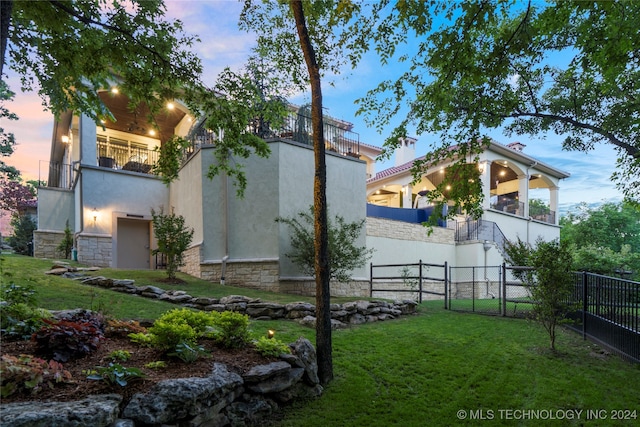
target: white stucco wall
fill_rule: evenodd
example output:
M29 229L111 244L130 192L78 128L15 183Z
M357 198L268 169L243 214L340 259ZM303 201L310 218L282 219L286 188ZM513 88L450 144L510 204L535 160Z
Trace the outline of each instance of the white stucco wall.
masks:
M95 167L86 167L81 170L82 174L79 184L82 192L80 198L82 202L80 208L84 217L83 232L101 235L112 235L113 220L115 213L149 216L152 209L158 209L161 205L168 206L169 198L169 191L159 178L153 176ZM96 221L93 220L93 212L94 208L98 212Z
M73 231L75 222L74 196L73 191L58 188L40 187L38 190L38 202L39 206L47 207L44 209L38 209L38 229L49 231L64 231L68 219L70 227Z
M202 190L205 178L202 172L202 152L198 150L181 169L177 180L170 184L169 189L169 200L168 205L164 206L165 212L170 212L170 209L174 209L175 214L184 216L186 226L194 229L193 244L201 244L204 237L203 204Z
M515 241L519 238L523 241L531 244L535 243L538 237L542 237L544 241L550 241L559 238L560 234L560 227L554 225L532 220L526 220L521 217L491 210L484 211L483 217L485 220L495 222L500 228L508 240Z

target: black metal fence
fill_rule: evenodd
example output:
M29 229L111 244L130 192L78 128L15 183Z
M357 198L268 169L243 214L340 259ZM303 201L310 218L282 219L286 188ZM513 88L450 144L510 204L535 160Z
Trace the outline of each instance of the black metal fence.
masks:
M409 298L422 302L425 297L432 299L444 298L444 305L447 309L448 287L448 270L447 263L441 264L428 264L419 259L419 263L409 264L392 264L378 265L370 264L370 297L375 297L397 299L397 295L409 294Z
M627 359L640 363L640 282L582 272L574 273L575 280L573 296L569 302L579 308L568 315L573 321L568 327L620 354ZM458 311L464 311L513 317L524 317L531 313L532 306L537 303L531 297L528 286L518 279L518 272L530 270L530 267L510 266L503 265L499 267L450 267L449 308Z
M575 282L573 300L580 308L570 316L576 321L568 327L581 333L583 337L592 339L616 351L624 357L640 363L640 283L628 280L584 272L575 273Z

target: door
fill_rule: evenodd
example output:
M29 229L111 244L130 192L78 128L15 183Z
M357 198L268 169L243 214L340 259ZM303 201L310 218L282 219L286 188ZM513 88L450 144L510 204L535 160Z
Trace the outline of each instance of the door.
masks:
M150 269L150 221L146 220L139 220L124 218L118 218L117 223L117 267L127 269Z

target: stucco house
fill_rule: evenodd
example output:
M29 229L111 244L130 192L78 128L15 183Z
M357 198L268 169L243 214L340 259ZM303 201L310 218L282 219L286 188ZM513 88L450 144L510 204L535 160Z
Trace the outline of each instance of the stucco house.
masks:
M245 165L248 184L244 199L237 199L232 181L225 176L207 177L209 166L216 161L212 151L218 134L204 128L182 104L173 101L157 118L155 130L145 123L146 112L143 105L133 112L128 109L128 98L114 90L103 90L99 95L117 120L97 123L84 115L64 114L55 122L49 161L41 171L40 179L48 182L38 190L38 229L34 234L35 257L58 257L56 250L68 220L73 227L77 260L92 265L134 269L155 269L161 262L150 254L155 245L150 210L169 209L185 217L187 225L195 230L193 242L186 255L185 272L211 281L276 291L314 294L313 278L302 276L299 270L285 255L290 249L289 227L274 220L278 217L289 217L307 209L313 202L314 155L309 136L301 124L308 120L293 109L283 129L272 129L265 138L271 150L269 158L237 159ZM482 228L474 226L463 216L428 235L423 226L371 211L371 206L420 208L420 192L429 189L437 179L440 169L429 172L414 186L409 171L415 152L415 139L406 138L396 156L396 167L375 173L375 159L381 149L361 142L349 122L327 117L325 121L325 138L327 142L327 196L330 216L341 215L348 221L367 220L366 230L357 243L375 249L372 263L409 262L420 259L459 265L500 264L503 256L497 249L487 261L487 241L499 248L500 240L477 231L492 223L508 238L521 237L531 241L540 236L549 240L559 236L556 212L558 204L558 181L570 175L525 155L517 145L504 146L494 141L479 161L486 195ZM155 149L174 135L190 138L191 146L184 156L177 180L167 186L151 171L159 153ZM332 293L347 295L368 295L369 268L365 266L353 272L353 283L332 285ZM528 192L530 188L547 188L550 194L551 213L539 218L529 215Z

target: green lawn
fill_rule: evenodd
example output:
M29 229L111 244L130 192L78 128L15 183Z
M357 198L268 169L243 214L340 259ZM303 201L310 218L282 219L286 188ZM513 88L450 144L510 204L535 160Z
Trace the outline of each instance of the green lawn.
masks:
M548 336L541 326L526 320L445 311L440 301L422 303L418 315L333 332L333 356L335 376L320 399L299 403L287 409L276 425L289 426L419 426L464 425L589 425L637 425L640 414L640 365L633 365L602 352L600 348L571 331L561 330L557 340L558 354L548 351ZM9 255L3 264L4 270L13 273L15 282L33 283L38 290L42 306L49 308L68 308L100 302L123 317L136 317L141 312L152 318L171 305L86 287L61 278L42 275L43 261ZM275 329L278 339L289 342L302 335L314 341L314 331L290 321L256 321L251 324L255 334L260 335L270 328ZM192 279L185 290L196 294L196 287L208 294L210 287L217 292L248 294L245 290L223 288ZM635 420L613 420L614 415L635 415ZM137 272L137 282L158 273ZM109 277L129 273L109 269ZM261 293L263 300L272 300L275 294ZM602 419L594 419L594 412Z

